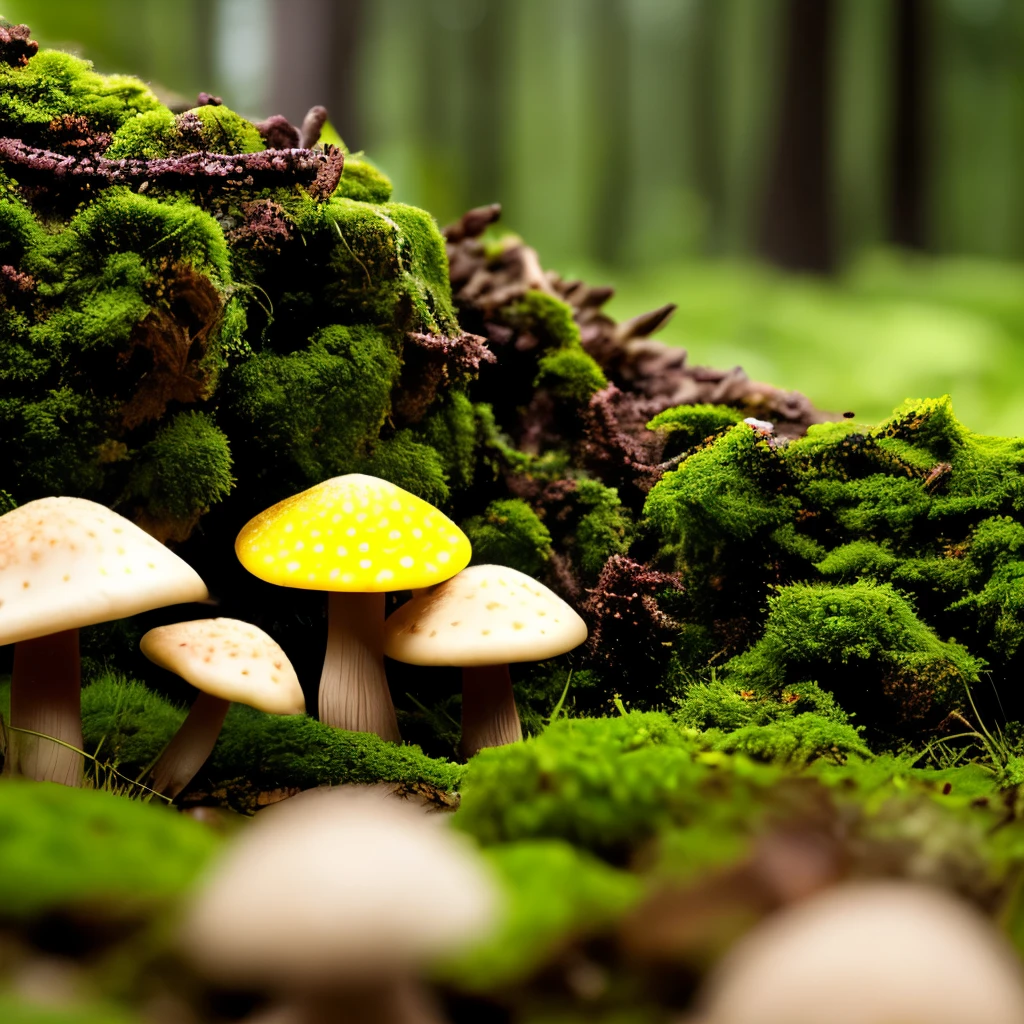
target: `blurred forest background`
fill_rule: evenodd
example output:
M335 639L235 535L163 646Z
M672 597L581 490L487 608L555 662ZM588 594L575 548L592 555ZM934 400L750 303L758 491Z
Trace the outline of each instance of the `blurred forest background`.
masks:
M743 366L750 376L805 391L821 406L880 419L906 397L952 393L960 418L978 432L1024 433L1024 0L2 0L0 14L29 24L41 44L73 49L105 71L132 71L166 93L189 99L204 89L253 118L281 112L296 122L311 104L323 102L350 149L363 150L393 178L398 199L426 207L444 224L470 206L500 201L504 224L539 249L545 266L617 287L612 313L623 318L671 300L681 308L660 337L687 347L694 363Z

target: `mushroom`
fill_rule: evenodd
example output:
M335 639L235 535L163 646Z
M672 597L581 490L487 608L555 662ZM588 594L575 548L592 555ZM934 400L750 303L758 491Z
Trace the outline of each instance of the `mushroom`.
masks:
M852 882L825 891L776 913L740 940L711 974L695 1021L707 1024L817 1024L825 1018L832 1024L891 1024L896 1021L956 1024L973 1020L987 1024L1020 1024L1024 1019L1024 991L1019 960L992 923L970 905L938 889L903 881Z
M550 589L520 571L497 565L477 565L414 597L390 616L385 627L385 655L409 664L463 667L462 752L468 758L484 747L501 745L521 740L522 734L507 663L547 659L575 648L587 638L587 627L581 617Z
M204 600L209 595L200 575L174 553L128 520L100 504L76 497L49 497L29 502L0 517L0 645L16 643L11 688L10 726L4 771L75 786L81 783L83 761L81 749L79 628L173 604Z
M207 875L185 916L179 942L190 959L212 980L233 987L260 985L291 1001L295 1024L325 1024L342 1019L377 1024L434 1024L440 1020L415 975L431 961L486 935L498 921L499 895L483 861L469 839L396 799L386 799L345 785L309 801L289 800L257 817Z
M359 474L334 477L276 504L250 521L239 533L235 548L243 567L261 579L281 586L328 591L328 638L319 691L319 719L341 729L375 733L386 740L401 741L383 664L384 594L388 591L427 587L448 578L468 564L471 553L469 541L454 523L427 502L382 479Z
M180 676L200 691L183 725L152 768L151 787L172 799L186 786L212 752L230 704L235 700L271 714L299 714L305 711L304 697L295 671L281 647L259 627L229 617L181 622L152 629L143 636L140 645L143 654L152 662Z

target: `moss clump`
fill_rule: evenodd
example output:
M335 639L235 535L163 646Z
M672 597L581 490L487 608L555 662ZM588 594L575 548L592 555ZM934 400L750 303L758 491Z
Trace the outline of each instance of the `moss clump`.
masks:
M344 197L362 202L379 204L388 202L392 195L392 184L389 178L361 154L348 154L346 158L342 179L339 188L339 194Z
M740 411L732 407L709 404L696 404L687 406L675 406L659 414L648 422L648 430L663 432L666 438L664 456L669 458L687 450L741 421L743 417Z
M248 809L256 793L285 789L304 789L323 784L387 782L416 784L423 783L447 791L458 787L463 767L423 755L419 748L388 743L371 734L351 733L329 727L305 716L271 716L237 704L230 710L212 756L192 785L209 793L220 791L241 809ZM152 764L184 719L184 712L138 683L107 674L82 691L83 731L87 751L94 752L133 779Z
M754 758L776 764L802 766L819 759L842 763L852 753L866 758L872 754L855 728L814 713L804 713L763 724L744 726L722 737L715 742L715 748L732 753L740 752Z
M207 414L194 411L179 414L158 429L154 437L140 452L128 484L128 496L147 501L151 515L164 517L172 523L186 524L185 535L202 514L228 494L234 481L231 474L232 462L227 438Z
M529 575L538 576L551 554L551 535L536 513L521 499L503 499L491 503L482 515L465 520L461 526L473 545L473 564L496 564L509 566Z
M537 969L547 964L560 947L571 941L577 941L616 922L640 900L646 886L639 877L612 867L560 840L524 840L489 848L484 855L506 890L505 917L497 933L469 951L443 963L436 975L465 991L485 991L525 980Z
M109 159L158 159L203 149L213 153L241 154L261 151L265 148L262 138L253 124L223 105L204 105L175 116L164 108L151 110L124 121L114 135L104 155Z
M110 918L146 913L183 895L219 844L209 829L160 805L145 804L108 792L5 779L0 785L0 898L5 919L21 919L80 906Z
M667 829L696 822L712 812L754 819L754 789L771 784L777 777L773 768L752 765L743 779L719 771L701 758L702 745L694 733L682 730L667 714L631 713L616 718L559 720L541 735L521 744L484 750L471 760L462 788L463 800L455 822L486 845L538 838L559 838L618 863L640 844Z
M732 683L778 693L788 684L826 679L835 688L843 705L882 729L888 720L915 719L936 724L963 695L965 686L976 682L981 665L962 645L942 641L917 616L908 600L890 585L862 579L846 587L798 584L786 587L769 600L769 612L763 637L749 650L731 660L724 668L725 678Z
M67 116L85 117L96 130L107 132L115 130L128 118L159 108L159 103L150 89L137 79L121 75L103 76L94 72L91 63L60 51L42 50L24 66L0 65L0 115L6 123L20 126L32 137L36 137L53 122Z

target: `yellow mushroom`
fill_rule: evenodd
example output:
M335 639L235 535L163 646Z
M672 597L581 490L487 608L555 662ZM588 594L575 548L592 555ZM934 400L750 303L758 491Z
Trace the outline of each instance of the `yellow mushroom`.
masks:
M242 565L259 578L276 585L328 591L328 643L320 685L319 714L322 721L335 727L375 733L388 740L400 739L383 665L384 594L389 591L429 587L458 573L471 559L470 541L452 521L425 501L385 480L356 473L332 478L276 504L251 520L240 532L234 548Z

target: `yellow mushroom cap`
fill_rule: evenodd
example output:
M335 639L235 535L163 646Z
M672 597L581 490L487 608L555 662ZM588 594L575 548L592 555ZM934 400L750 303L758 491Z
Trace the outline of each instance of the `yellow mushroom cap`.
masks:
M209 596L201 577L187 563L138 526L103 505L82 498L59 496L33 500L0 517L0 646L60 631L105 622L172 604L204 600Z
M230 701L240 702L271 714L299 714L305 710L304 697L295 671L281 647L265 632L252 624L230 618L217 618L183 622L155 628L145 634L140 643L143 654L156 664L173 672L207 694Z
M472 554L469 540L452 521L424 500L384 480L360 473L332 478L280 502L258 515L243 527L236 540L235 551L242 565L257 577L274 584L296 588L342 592L367 593L429 587L454 575L467 565Z

